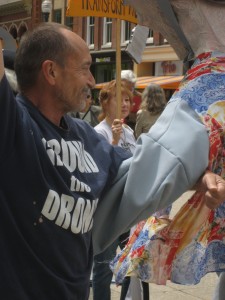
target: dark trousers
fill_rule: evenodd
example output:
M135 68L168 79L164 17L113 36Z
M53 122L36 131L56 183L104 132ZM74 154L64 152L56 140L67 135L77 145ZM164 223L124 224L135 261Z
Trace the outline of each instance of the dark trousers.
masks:
M122 287L121 291L120 300L124 300L127 294L130 283L130 277L125 277L123 283L122 282ZM143 300L147 300L151 299L149 297L149 284L147 283L142 281L141 284L142 284L143 294Z
M93 299L96 300L110 300L111 298L111 292L110 287L113 275L113 274L109 266L109 262L115 257L117 248L119 246L121 250L126 244L128 240L129 236L129 232L127 232L119 237L117 240L101 253L95 256L94 255L93 274L92 281L93 295Z

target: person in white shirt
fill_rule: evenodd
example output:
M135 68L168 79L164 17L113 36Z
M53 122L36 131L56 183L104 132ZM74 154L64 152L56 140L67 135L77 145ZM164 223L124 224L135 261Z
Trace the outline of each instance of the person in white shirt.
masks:
M116 113L117 111L116 86L116 81L114 80L105 85L100 92L99 96L99 100L102 108L102 112L99 116L100 123L96 126L94 128L97 132L104 136L110 144L118 146L133 154L136 145L136 141L134 136L134 132L131 127L124 123L124 121L129 114L132 107L133 94L126 85L122 81L121 92L121 120L117 119ZM129 231L119 237L107 248L101 253L94 257L93 276L93 294L94 300L99 300L103 299L108 300L110 299L110 285L113 274L109 267L109 262L116 254L117 247L123 248L125 245L129 236ZM136 278L132 278L130 283L129 278L123 282L121 293L121 299L145 300L149 299L149 289L148 284L143 282L141 284L140 280Z

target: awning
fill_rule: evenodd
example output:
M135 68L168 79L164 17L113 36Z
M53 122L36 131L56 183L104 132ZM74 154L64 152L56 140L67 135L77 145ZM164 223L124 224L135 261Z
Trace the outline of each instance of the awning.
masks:
M169 75L171 76L151 76L139 77L137 78L136 87L138 89L143 89L151 83L155 83L159 85L164 89L174 89L174 90L178 87L180 83L183 78L183 74L182 76L173 76ZM106 83L98 83L100 84L96 84L95 88L97 89L101 89L104 85Z
M183 75L181 76L157 76L143 77L139 77L137 78L136 87L138 89L143 89L151 83L155 83L159 85L164 89L174 89L178 88L179 85L182 79L183 79Z

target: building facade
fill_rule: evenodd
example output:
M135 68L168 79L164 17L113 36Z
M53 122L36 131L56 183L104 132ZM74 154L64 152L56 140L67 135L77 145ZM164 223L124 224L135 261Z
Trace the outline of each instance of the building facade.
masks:
M93 59L93 63L91 70L95 78L97 83L105 82L115 78L116 70L116 20L111 18L89 17L66 17L67 0L52 0L52 10L48 20L64 24L70 27L73 31L77 33L87 42ZM159 32L153 32L150 28L145 48L142 57L142 61L139 65L135 63L126 51L126 47L130 41L135 24L125 21L121 21L121 69L132 69L138 77L143 76L183 75L183 70L182 65L173 49L167 42ZM22 35L30 28L43 21L43 15L41 9L42 0L1 0L0 7L0 26L7 30L19 44Z

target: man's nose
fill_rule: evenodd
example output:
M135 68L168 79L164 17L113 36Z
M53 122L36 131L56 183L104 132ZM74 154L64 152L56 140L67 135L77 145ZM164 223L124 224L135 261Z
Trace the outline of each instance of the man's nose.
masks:
M89 79L89 86L91 89L94 88L96 83L94 78L91 72L90 71L90 75L88 81Z

